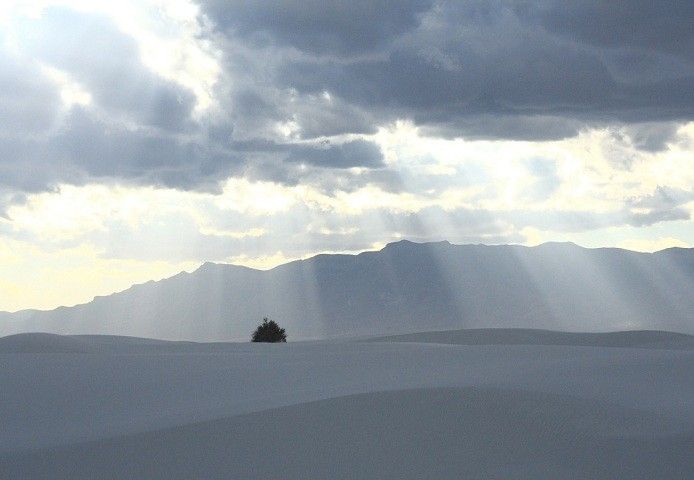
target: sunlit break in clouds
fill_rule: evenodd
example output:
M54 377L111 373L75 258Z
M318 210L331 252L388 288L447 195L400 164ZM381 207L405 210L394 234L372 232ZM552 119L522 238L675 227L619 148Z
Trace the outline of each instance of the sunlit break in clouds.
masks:
M400 239L469 243L534 245L549 241L571 241L587 247L615 246L644 252L694 244L694 2L627 0L607 7L601 1L478 1L376 0L368 2L306 1L261 2L200 0L99 1L5 1L0 8L0 311L73 305L141 282L195 269L204 261L227 262L263 268L322 252L359 252Z

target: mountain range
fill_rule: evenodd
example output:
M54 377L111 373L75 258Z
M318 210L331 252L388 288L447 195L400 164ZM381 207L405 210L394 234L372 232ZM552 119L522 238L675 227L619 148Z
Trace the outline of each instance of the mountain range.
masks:
M206 263L192 273L183 272L158 282L151 281L108 296L97 297L89 303L46 311L27 310L14 313L0 313L0 335L34 331L67 334L109 334L197 341L248 340L254 327L267 315L286 328L290 340L364 336L466 328L530 328L589 332L647 329L694 333L694 249L673 248L650 254L612 248L586 249L570 243L549 243L533 247L510 245L454 245L447 242L415 243L405 240L356 255L327 254L288 263L265 271L235 265Z

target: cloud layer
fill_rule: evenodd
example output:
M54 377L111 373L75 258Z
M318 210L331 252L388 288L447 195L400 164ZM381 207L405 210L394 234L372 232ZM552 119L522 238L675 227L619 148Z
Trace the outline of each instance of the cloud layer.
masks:
M421 0L357 2L325 1L256 2L200 0L94 3L60 0L37 0L33 8L7 7L0 14L0 238L12 243L16 258L31 258L29 251L55 252L85 248L100 258L171 262L179 266L205 260L233 260L261 264L323 251L354 251L402 237L463 242L533 242L565 238L593 245L678 245L694 243L691 215L694 210L694 6L686 2L510 0L457 2ZM179 237L175 245L162 246L171 235Z
M3 182L19 190L105 177L190 189L202 188L248 169L259 175L258 163L266 166L272 180L297 182L296 162L313 167L342 169L346 166L383 167L368 139L327 148L319 144L292 145L297 140L376 133L378 127L407 118L433 136L540 140L572 137L585 128L625 123L636 148L653 151L665 148L676 132L675 122L690 121L694 112L694 42L690 27L694 9L678 1L668 6L634 1L608 7L601 2L433 2L418 0L403 2L385 1L354 5L343 2L281 2L277 4L203 1L197 18L189 19L201 25L196 41L215 54L221 68L211 96L214 106L196 113L197 97L191 89L144 64L141 44L107 15L58 7L45 8L39 17L16 17L1 53L3 140L9 170L40 168L42 174L29 181L7 171ZM85 93L83 105L60 105L71 89ZM58 71L63 84L46 74Z

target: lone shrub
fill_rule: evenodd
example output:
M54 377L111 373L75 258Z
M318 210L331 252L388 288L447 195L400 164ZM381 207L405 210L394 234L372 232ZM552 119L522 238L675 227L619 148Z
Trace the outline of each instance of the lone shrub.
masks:
M279 327L279 326L276 322L265 317L262 324L259 325L252 335L252 342L262 342L273 343L286 342L286 336L285 329Z

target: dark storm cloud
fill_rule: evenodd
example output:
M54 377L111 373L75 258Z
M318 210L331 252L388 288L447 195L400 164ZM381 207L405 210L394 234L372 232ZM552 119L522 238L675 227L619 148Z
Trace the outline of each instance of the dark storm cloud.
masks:
M480 139L491 140L501 138L508 138L529 141L556 140L574 136L586 123L576 118L544 115L498 114L489 113L430 120L420 129L424 135L436 137L451 138L460 137L462 131L467 139Z
M0 137L0 188L28 192L34 192L50 190L57 181L78 181L74 176L74 172L70 164L60 164L56 162L54 154L46 143L29 138L5 137Z
M44 78L40 71L35 65L27 64L20 59L0 50L0 134L7 135L13 134L24 136L47 130L52 126L61 107L61 99L53 83ZM0 34L0 43L4 40Z
M664 221L689 220L691 217L690 212L683 206L687 203L694 200L694 192L678 189L666 187L657 187L653 194L643 196L630 199L627 203L627 207L630 211L629 220L630 225L639 227L648 226ZM633 209L637 209L637 211L631 211Z
M372 134L376 132L376 120L368 110L346 102L339 98L333 99L326 97L325 92L319 91L309 93L298 98L286 89L278 90L277 86L261 88L259 82L252 85L245 85L225 94L223 102L229 121L233 124L234 137L248 139L260 136L277 137L277 126L281 124L292 125L297 128L296 134L304 139L313 139L319 137L346 134ZM228 79L229 84L239 83L238 80Z
M183 189L216 189L219 180L235 174L243 163L243 158L233 152L216 148L214 144L186 140L172 136L152 134L144 130L134 130L100 121L83 109L75 109L66 121L63 130L49 140L49 151L59 161L74 164L87 174L89 178L116 178L129 179L139 183Z
M516 11L522 16L538 22L552 32L594 45L617 48L634 48L648 50L656 50L689 56L694 55L694 30L691 25L694 14L694 3L680 0L663 0L655 2L650 0L633 0L617 2L606 2L599 0L577 0L545 1L541 0L536 2L516 2Z
M374 143L362 140L356 140L347 143L335 145L330 144L306 146L293 146L288 159L291 162L309 164L322 167L333 168L367 167L371 168L384 166L382 153L379 147Z
M411 118L434 134L487 138L555 139L575 135L583 125L690 119L694 116L694 50L693 37L694 7L678 2L627 1L623 2L503 1L474 1L464 2L442 1L432 5L398 2L395 16L387 6L381 6L375 15L363 14L373 7L342 7L334 3L286 3L256 5L238 2L203 2L204 9L233 42L245 42L250 33L273 39L262 48L263 62L272 59L277 89L295 89L302 95L317 95L324 91L380 119ZM282 55L287 44L302 51L303 55ZM644 149L657 148L657 142L643 141ZM363 33L371 28L380 33L374 37ZM398 28L388 27L388 18Z
M52 155L44 140L44 135L55 128L59 120L63 107L59 92L55 83L44 76L38 65L18 55L4 51L0 48L0 209L25 198L24 193L36 192L50 190L57 179L65 179L71 176L70 168L52 163ZM5 40L0 34L0 45Z
M395 37L417 26L419 14L430 8L434 0L379 0L352 2L337 0L286 0L275 2L249 2L242 0L202 0L203 7L215 20L221 29L262 44L273 43L283 46L289 45L305 51L320 54L351 54L367 53L387 44Z
M332 195L338 192L352 192L368 185L374 185L385 191L400 192L404 189L401 173L393 168L383 166L380 160L380 152L375 151L378 147L365 142L367 145L360 147L349 146L345 149L340 147L330 149L313 146L275 145L273 155L255 153L250 161L244 165L243 176L252 181L271 181L289 186L309 185L325 194ZM357 157L345 156L359 152L362 148L367 156L360 156L362 163L370 161L375 163L371 166L351 164L358 163ZM358 172L349 169L355 165L366 169ZM287 156L284 161L277 161L276 155L283 159ZM306 163L309 156L313 163ZM343 162L342 165L334 162Z
M645 123L639 123L628 125L625 132L634 146L640 150L652 152L656 152L666 149L670 143L674 142L676 138L678 127L677 123L669 122L647 122Z
M658 186L652 194L633 198L628 201L628 206L635 208L640 208L659 209L677 207L687 203L694 199L694 192L675 188Z
M4 31L0 35L0 212L12 204L19 203L26 198L25 194L29 193L52 190L57 182L75 180L74 172L70 165L59 164L54 161L54 156L46 142L47 136L58 127L64 109L58 85L46 76L38 63L16 51L4 48L10 43Z
M201 30L201 39L223 50L221 75L214 87L214 108L192 119L196 99L191 91L154 73L142 61L139 45L106 17L60 9L48 9L38 18L24 18L13 27L20 56L1 52L6 42L0 42L0 188L14 193L49 190L61 182L75 183L112 179L184 189L214 190L220 181L232 175L293 185L305 182L326 191L351 191L370 182L390 191L403 190L407 174L387 168L377 145L347 134L375 134L377 127L402 118L412 119L426 135L469 138L558 139L573 136L584 127L616 125L633 147L654 152L672 144L678 121L694 119L693 7L686 2L508 1L437 1L416 0L360 2L324 1L247 2L203 0L202 10L216 26L216 31ZM93 98L92 105L64 110L57 85L45 77L39 64L56 68L83 87ZM551 171L537 171L537 195L550 194L556 182ZM349 167L365 167L368 171L355 174ZM680 205L665 210L681 216Z
M630 218L629 224L636 227L650 226L662 222L682 220L688 220L692 217L688 210L678 207L674 208L661 210L652 210L645 213L633 213Z
M225 129L211 132L214 139L202 137L190 139L174 135L163 135L143 129L133 129L101 120L86 109L74 108L60 129L43 144L31 144L24 155L25 165L39 170L33 173L14 164L12 171L22 173L25 187L39 189L52 178L74 183L82 183L88 180L124 179L135 183L189 190L218 191L219 181L229 177L243 175L256 180L269 180L288 185L303 183L312 184L320 188L338 188L348 191L363 185L361 181L354 181L354 175L337 173L333 171L354 167L380 168L384 166L382 153L376 144L361 139L338 144L323 142L315 144L278 143L270 140L242 141L226 140ZM61 165L61 172L52 172L51 165ZM14 152L22 152L18 146Z
M327 101L323 99L319 100L313 97L292 108L292 119L298 125L300 137L308 139L325 136L341 135L346 133L357 134L376 134L376 119L367 110L338 99Z
M74 80L83 85L92 96L95 103L110 114L123 119L168 130L182 130L191 126L190 114L195 102L195 97L190 91L153 73L142 64L138 47L134 40L117 29L109 19L95 15L88 15L62 9L49 9L38 20L25 20L20 24L19 33L21 45L26 52L46 64L65 72Z

